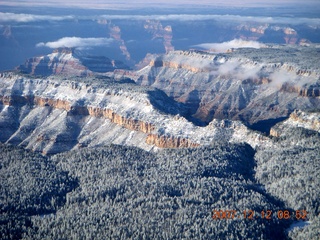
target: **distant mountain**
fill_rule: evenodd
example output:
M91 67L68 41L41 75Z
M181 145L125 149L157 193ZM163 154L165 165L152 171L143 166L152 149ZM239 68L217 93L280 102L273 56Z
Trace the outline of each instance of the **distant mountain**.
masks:
M29 74L45 76L54 75L84 76L89 76L95 73L102 73L112 71L118 68L125 69L129 68L123 62L109 59L109 58L102 56L90 56L84 55L74 49L68 48L60 48L55 50L50 54L45 56L35 57L29 59L22 65L16 68L21 72Z

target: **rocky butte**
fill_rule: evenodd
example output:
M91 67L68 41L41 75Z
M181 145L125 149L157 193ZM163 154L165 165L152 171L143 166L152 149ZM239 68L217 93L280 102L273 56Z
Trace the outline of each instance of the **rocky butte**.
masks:
M126 69L128 68L123 62L109 59L110 58L95 56L87 56L76 50L71 48L60 48L54 50L53 53L45 56L34 57L29 59L22 65L16 68L21 72L36 75L44 76L55 75L82 76L82 77L91 76L95 73L102 73L112 71L117 68Z

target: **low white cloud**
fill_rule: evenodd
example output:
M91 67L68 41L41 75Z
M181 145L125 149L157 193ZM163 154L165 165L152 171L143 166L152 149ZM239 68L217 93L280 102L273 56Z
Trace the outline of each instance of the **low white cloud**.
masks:
M75 48L85 48L97 46L111 45L109 44L114 40L110 38L90 38L70 37L65 37L56 41L44 43L45 42L41 42L36 45L36 47L41 47L58 48L62 47Z
M254 79L259 78L259 73L261 70L262 65L258 66L260 65L252 67L245 67L241 69L241 70L236 73L237 78L241 80L250 79Z
M68 15L64 16L42 15L29 14L21 13L19 14L7 12L0 12L0 22L26 22L49 21L59 21L77 19L90 19L95 18L101 20L101 19L114 20L148 20L150 19L162 21L199 21L214 20L214 21L226 23L226 22L235 24L247 22L252 22L264 24L286 24L295 25L304 24L320 26L320 18L310 18L288 17L267 17L251 16L229 15L200 14L179 14L157 15L110 15L88 16L77 16L77 17Z
M43 15L23 14L24 13L18 14L14 13L0 12L0 22L20 22L24 23L28 22L47 21L58 21L69 20L74 19L74 16L59 16Z
M270 79L273 80L270 82L270 86L278 88L280 88L284 83L289 82L295 82L297 77L294 73L290 73L286 71L282 70L275 72L270 75Z
M219 66L218 71L217 71L219 75L225 75L230 74L235 75L233 74L238 71L236 69L239 67L240 63L241 62L234 62L228 61L230 62L227 62Z
M226 61L216 64L218 65L211 66L212 68L210 75L215 76L228 76L239 80L252 79L258 78L262 65L250 65L243 64L239 61L229 60L230 61Z
M191 14L171 14L167 15L102 15L98 18L115 20L117 19L126 20L124 19L135 20L146 20L150 19L162 21L199 21L212 20L220 22L237 23L252 22L264 24L285 24L296 25L305 24L320 25L320 18L310 18L288 17L267 17L251 16L229 15L221 15Z
M261 43L254 41L247 41L239 39L235 39L230 41L221 43L205 43L196 45L193 47L198 47L204 49L214 52L225 52L230 49L233 48L258 48L265 47L265 45Z

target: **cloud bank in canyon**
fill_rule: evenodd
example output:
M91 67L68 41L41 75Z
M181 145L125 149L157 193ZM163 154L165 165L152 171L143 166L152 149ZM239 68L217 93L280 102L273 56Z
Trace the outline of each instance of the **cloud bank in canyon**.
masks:
M230 49L235 48L258 48L265 47L265 45L261 43L254 41L247 41L240 39L235 39L230 41L221 43L205 43L196 45L193 47L198 47L204 49L209 50L213 52L225 52Z
M225 22L233 23L246 22L254 22L264 24L288 24L293 25L308 24L313 25L320 26L320 18L284 17L265 17L251 16L229 15L222 15L194 14L176 14L162 15L164 14L156 15L108 15L86 16L78 16L66 15L62 16L46 15L25 14L23 13L19 14L7 12L0 12L0 23L7 23L11 22L22 23L30 22L53 21L76 20L82 19L83 20L93 20L91 19L99 20L103 19L110 20L128 20L143 21L153 19L151 20L168 21L200 21L209 20Z
M109 46L113 41L113 39L109 38L90 38L70 37L65 37L63 38L56 40L58 41L49 42L43 43L45 42L41 42L36 45L36 47L46 47L55 49L56 48L60 48L64 47L71 48L87 48L99 46Z

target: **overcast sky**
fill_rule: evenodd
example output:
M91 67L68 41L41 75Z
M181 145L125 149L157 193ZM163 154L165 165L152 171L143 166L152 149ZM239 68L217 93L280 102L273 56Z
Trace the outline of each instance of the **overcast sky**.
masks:
M305 1L297 0L173 0L152 0L154 1L146 0L134 0L136 1L128 0L62 0L1 0L0 5L21 6L55 6L53 7L62 6L68 7L73 6L73 7L96 8L128 8L148 6L156 6L171 7L179 5L183 5L183 7L187 7L193 5L203 6L208 5L213 6L248 7L256 7L285 6L289 5L312 6L320 6L320 0L303 0Z

